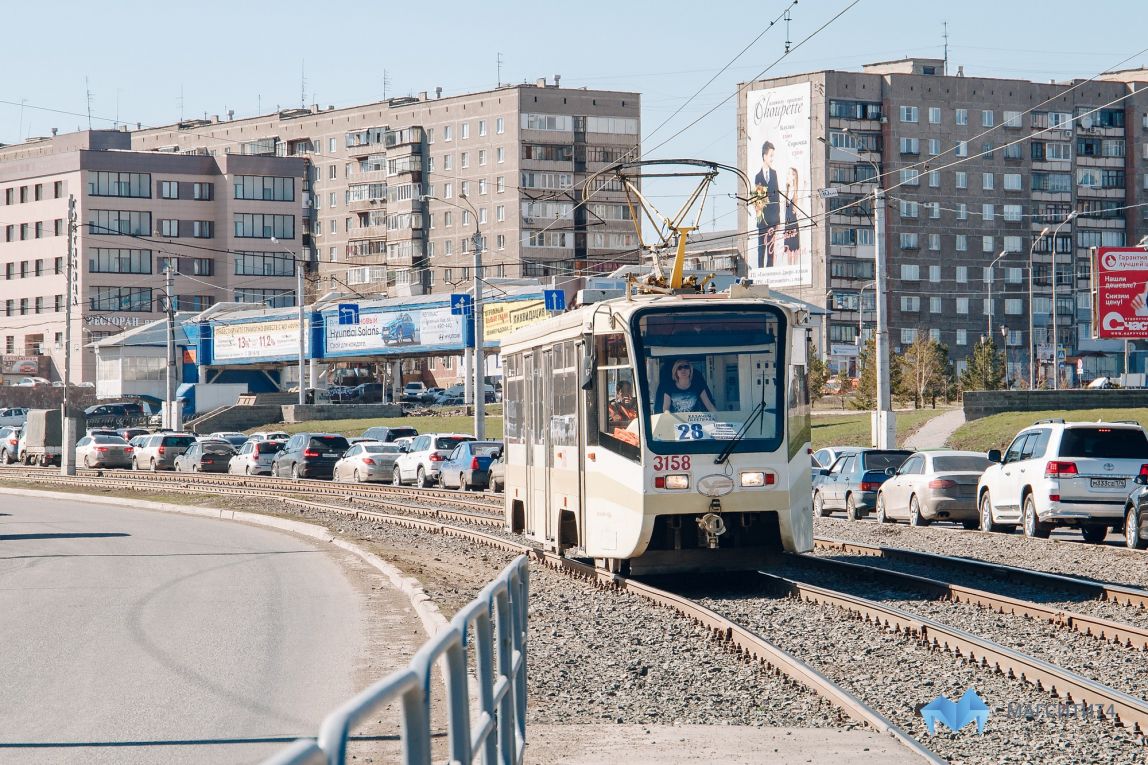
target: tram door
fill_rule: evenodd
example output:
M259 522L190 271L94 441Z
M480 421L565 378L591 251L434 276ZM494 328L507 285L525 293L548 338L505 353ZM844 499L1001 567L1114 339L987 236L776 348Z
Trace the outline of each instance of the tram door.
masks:
M525 375L529 389L529 405L526 411L526 495L527 499L526 530L537 539L551 539L547 515L550 453L549 444L550 351L542 351L525 355Z

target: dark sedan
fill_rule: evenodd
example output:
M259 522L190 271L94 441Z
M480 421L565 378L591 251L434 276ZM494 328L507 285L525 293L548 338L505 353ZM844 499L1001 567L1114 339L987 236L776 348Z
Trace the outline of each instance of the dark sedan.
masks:
M440 482L443 487L461 490L486 488L489 484L489 467L496 455L502 452L503 446L502 442L488 441L467 441L458 444L446 459L440 464Z
M835 510L844 509L849 520L858 520L874 509L879 488L889 477L886 472L890 468L898 468L913 452L906 450L888 450L866 449L854 454L841 455L828 469L823 469L821 480L817 483L813 497L815 515L824 517L829 515Z
M230 460L237 452L227 441L198 441L191 445L186 451L175 458L174 467L175 472L211 472L224 473L228 472Z
M281 451L276 454L271 469L271 474L278 477L289 476L294 479L307 478L332 479L335 464L351 446L346 438L339 434L323 433L297 433L288 440Z

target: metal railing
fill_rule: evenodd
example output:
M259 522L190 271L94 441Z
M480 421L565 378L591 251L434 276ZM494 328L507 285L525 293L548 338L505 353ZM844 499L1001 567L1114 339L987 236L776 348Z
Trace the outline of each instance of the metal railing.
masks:
M528 561L520 555L455 616L448 626L422 646L408 665L371 686L328 715L321 724L318 740L301 739L266 761L263 765L344 765L352 730L386 705L398 701L401 718L402 763L409 765L431 764L431 671L440 663L445 678L447 735L450 763L473 763L477 755L482 765L516 765L523 761L525 742ZM471 670L477 704L473 717L471 710ZM468 667L468 650L473 647L474 668Z

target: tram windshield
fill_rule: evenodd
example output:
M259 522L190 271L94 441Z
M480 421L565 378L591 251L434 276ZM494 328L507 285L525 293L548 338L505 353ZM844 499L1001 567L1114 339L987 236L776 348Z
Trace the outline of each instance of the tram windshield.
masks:
M736 310L654 310L637 315L634 336L636 362L650 449L658 453L720 453L735 439L740 442L737 451L773 451L781 445L784 419L784 352L785 324L781 310L766 305L740 307Z

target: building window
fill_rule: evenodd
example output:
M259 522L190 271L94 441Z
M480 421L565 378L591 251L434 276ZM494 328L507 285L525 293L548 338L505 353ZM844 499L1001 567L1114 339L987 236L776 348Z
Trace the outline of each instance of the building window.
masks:
M991 110L982 110L982 127L993 127L994 123L994 112Z
M934 188L938 188L940 185L940 175L939 171L932 170L928 172L928 183L929 187Z
M968 282L968 266L957 266L956 269L955 282L963 284Z
M92 287L89 291L89 310L96 311L135 312L151 312L153 308L152 289L136 287Z
M929 251L939 251L941 247L941 238L940 234L929 234Z
M961 141L956 144L954 155L958 157L968 157L968 146L967 141Z
M499 116L496 120L495 130L496 134L500 134L504 133L504 118Z
M901 264L901 280L906 281L919 281L919 264Z
M941 139L931 138L928 141L928 153L933 156L939 155L941 152Z
M193 199L199 201L210 201L214 199L214 183L206 182L197 182L192 184L193 194Z
M460 127L460 139L468 139L470 134L468 122L463 122Z
M478 150L478 166L482 167L487 164L487 154L486 150Z
M900 106L900 122L913 123L918 122L918 107L914 106Z
M942 312L942 297L929 297L930 314L938 314Z
M995 206L992 204L982 204L982 220L985 222L990 222L994 220L995 216Z
M234 235L238 238L295 239L295 218L291 215L282 215L234 213Z
M90 171L88 175L88 196L128 197L135 198L151 198L151 175L147 173L126 173L95 171ZM21 187L22 202L26 201L26 187Z
M928 107L928 120L930 124L939 124L941 120L941 109L938 107Z
M159 219L159 232L161 236L168 237L179 237L179 221L174 219Z
M967 204L962 202L957 204L956 215L957 220L967 220L968 215L967 212Z
M453 131L451 125L447 125L442 128L443 139L445 142L449 142L453 140Z
M178 183L174 181L160 181L160 197L164 199L178 199L179 195L178 187Z
M988 236L982 236L982 253L990 253L994 252L994 237L990 235Z
M1018 173L1006 173L1003 177L1003 189L1007 191L1023 191L1022 179L1022 175Z
M1003 217L1006 222L1019 222L1022 220L1023 212L1022 213L1023 207L1020 205L1003 205Z
M496 176L496 193L504 193L506 189L504 176Z
M900 330L901 342L904 345L911 345L916 341L917 331L915 328L903 328Z
M496 163L503 163L505 160L505 147L496 147Z
M496 221L501 222L505 221L505 205L499 205L495 207L496 215Z
M92 210L89 222L89 235L122 235L149 236L153 233L151 212L103 210Z
M982 190L994 190L994 174L990 172L982 173Z
M959 252L967 251L968 247L967 244L968 236L964 234L958 234L955 238L955 250Z
M240 288L235 290L235 298L236 302L262 304L272 308L292 307L296 305L295 296L295 290L279 289Z
M968 109L955 109L955 123L958 125L968 125Z
M295 179L287 177L261 176L234 176L234 191L235 199L248 200L277 201L295 201Z

